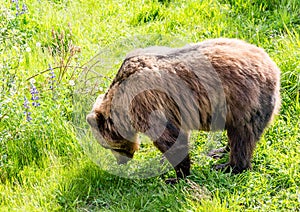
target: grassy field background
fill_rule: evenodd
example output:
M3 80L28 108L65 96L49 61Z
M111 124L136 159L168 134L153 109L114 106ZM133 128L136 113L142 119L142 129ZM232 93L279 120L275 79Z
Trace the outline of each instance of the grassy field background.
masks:
M217 0L185 0L146 0L140 1L120 0L86 1L76 0L6 1L0 0L0 207L0 211L59 211L63 210L84 211L254 211L300 211L300 104L299 100L300 84L300 1L296 0ZM203 132L192 134L192 173L187 182L181 182L174 186L165 185L164 180L160 177L145 179L128 179L115 176L103 170L83 151L74 121L74 94L80 86L82 73L96 62L99 75L99 83L93 93L93 98L98 94L104 92L113 78L127 51L131 49L153 45L181 46L186 43L196 42L217 37L239 38L264 48L278 65L282 72L281 86L282 106L280 114L267 130L258 145L253 157L253 170L239 175L226 174L212 170L213 165L218 162L205 156L206 140L211 135ZM151 145L143 145L141 151L145 156ZM221 141L215 145L227 142L224 134L218 134Z

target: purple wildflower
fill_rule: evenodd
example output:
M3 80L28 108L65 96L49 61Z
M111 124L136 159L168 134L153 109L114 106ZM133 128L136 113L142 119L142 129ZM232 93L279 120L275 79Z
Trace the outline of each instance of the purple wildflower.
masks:
M31 114L31 112L29 112L29 108L30 108L28 99L25 97L24 96L24 101L23 105L25 109L24 113L26 117L26 119L29 123L32 119Z
M25 13L28 9L27 6L24 2L22 5L22 9Z
M56 76L52 67L50 63L49 65L50 75L50 89L53 90L54 88L54 84L55 80L54 79Z
M54 73L53 69L49 63L50 76L51 80L52 79L56 77Z
M19 5L19 1L17 0L12 0L12 4L13 3L15 4L16 12L16 16L22 15L23 14L27 12L28 10L28 8L26 4L24 2L22 5L22 10Z
M26 115L26 120L29 122L32 120L31 113L32 112L27 112Z
M17 10L16 15L17 17L19 15L20 7L19 9L19 4L18 0L15 1L16 7L16 12Z
M24 96L24 101L23 105L25 109L29 109L29 102L27 98L25 97Z
M28 9L25 3L23 3L22 6L22 10L20 14L23 14L28 11Z
M39 105L41 104L36 101L39 100L38 93L39 93L36 87L32 81L31 86L30 92L32 97L31 96L31 100L33 100L32 105L36 107L41 106Z

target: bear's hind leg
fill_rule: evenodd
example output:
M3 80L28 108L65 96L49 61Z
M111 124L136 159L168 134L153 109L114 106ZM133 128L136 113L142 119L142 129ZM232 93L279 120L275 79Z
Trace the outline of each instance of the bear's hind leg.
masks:
M231 167L232 173L236 174L252 168L251 163L252 155L256 145L257 140L258 140L253 133L253 131L251 125L247 125L235 128L233 127L228 127L227 132L230 148L230 159L228 163L219 165L216 166L216 169L225 169L226 172L229 172Z

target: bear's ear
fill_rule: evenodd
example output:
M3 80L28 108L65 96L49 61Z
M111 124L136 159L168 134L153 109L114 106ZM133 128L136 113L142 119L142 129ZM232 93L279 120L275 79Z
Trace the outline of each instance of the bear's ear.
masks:
M93 128L97 128L98 124L97 126L97 115L93 112L89 114L88 114L86 118L86 120L91 127Z
M110 102L106 100L104 103L103 101L105 94L100 94L97 98L93 106L92 112L95 112L97 115L97 117L101 122L102 118L107 119L108 119L110 111L109 110Z
M93 106L93 110L92 108L93 111L98 108L99 108L103 101L104 95L105 94L100 94L97 98Z
M91 127L97 129L98 129L99 125L98 127L99 123L101 124L105 122L105 116L104 118L103 114L100 113L100 114L97 113L92 111L91 113L86 116L86 120Z

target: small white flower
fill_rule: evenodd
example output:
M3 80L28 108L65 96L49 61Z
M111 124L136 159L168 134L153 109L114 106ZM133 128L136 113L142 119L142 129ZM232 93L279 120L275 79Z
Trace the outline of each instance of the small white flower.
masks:
M30 47L26 47L25 51L27 52L31 52L31 48Z
M41 43L39 42L37 42L36 45L36 47L40 48L41 47Z
M74 80L70 80L69 83L70 86L75 86L75 84Z
M33 78L31 78L30 81L31 84L33 84L37 81Z
M99 91L103 92L102 91L104 90L103 87L99 87Z

